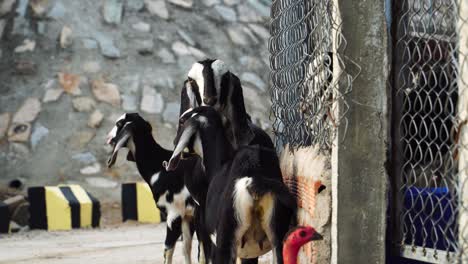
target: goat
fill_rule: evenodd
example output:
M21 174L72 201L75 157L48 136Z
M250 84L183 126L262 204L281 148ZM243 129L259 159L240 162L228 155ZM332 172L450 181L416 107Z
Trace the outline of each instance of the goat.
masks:
M210 106L214 108L222 115L223 121L223 126L229 141L237 149L239 146L259 144L269 148L275 148L270 138L263 130L252 123L250 117L247 113L245 107L241 83L238 77L229 71L223 61L207 59L193 64L188 74L188 79L184 82L184 86L181 92L181 97L180 116L185 112L198 106ZM178 136L181 132L180 125L177 131Z
M180 116L182 116L185 112L198 106L210 106L216 109L222 116L224 130L229 141L236 148L245 145L252 145L257 144L270 148L274 148L273 143L268 135L263 130L252 123L250 117L247 113L245 107L241 84L239 78L228 70L224 62L220 60L214 60L209 59L194 63L188 74L188 79L184 82L184 86L181 92ZM206 185L199 185L203 189L196 189L188 188L191 193L194 191L206 194L207 190ZM258 263L258 260L251 260L243 259L242 264L253 264ZM180 123L179 125L176 138L180 136L181 128ZM206 248L205 254L208 255L210 249ZM188 150L193 153L193 148ZM203 210L203 206L200 206L200 210ZM192 180L186 179L187 183Z
M193 149L201 157L208 187L202 220L211 237L213 250L211 256L212 263L234 263L236 257L247 258L255 258L273 249L274 262L282 263L282 242L290 224L295 222L297 207L296 200L283 183L278 158L274 150L257 145L253 146L242 146L236 150L229 141L223 129L222 116L212 107L202 106L184 113L180 119L182 130L176 141L175 149L169 161L163 164L168 172L177 169L181 160L181 154L186 147Z
M172 258L176 242L183 232L183 239L185 263L191 263L191 250L192 236L196 227L195 223L196 213L196 205L187 188L184 184L185 173L197 179L196 173L201 172L200 163L200 159L196 158L189 159L185 159L183 164L176 170L169 172L162 167L162 161L166 160L171 157L172 152L161 147L154 139L151 133L152 129L151 125L146 121L137 113L128 113L121 116L116 122L114 127L108 134L107 143L113 146L113 150L108 162L108 167L112 167L115 163L119 149L126 147L129 149L127 160L135 162L139 172L144 180L148 183L151 188L154 199L158 208L162 211L167 213L167 230L165 242L164 263L168 264L172 263ZM205 259L202 254L201 259ZM198 236L199 230L196 231Z

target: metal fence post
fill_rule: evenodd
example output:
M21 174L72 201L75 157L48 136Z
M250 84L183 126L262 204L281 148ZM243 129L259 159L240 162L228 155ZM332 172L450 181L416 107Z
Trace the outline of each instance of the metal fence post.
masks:
M357 62L363 69L353 82L353 91L346 96L349 107L347 114L347 129L343 126L338 127L337 142L334 146L336 171L335 180L337 189L334 196L335 214L333 218L336 226L336 263L385 263L385 241L387 198L388 185L385 167L388 138L387 80L389 75L388 54L388 41L385 13L385 1L361 0L338 0L342 21L342 33L347 42L346 49L339 51L344 58L348 57ZM352 67L345 59L344 63L346 68Z

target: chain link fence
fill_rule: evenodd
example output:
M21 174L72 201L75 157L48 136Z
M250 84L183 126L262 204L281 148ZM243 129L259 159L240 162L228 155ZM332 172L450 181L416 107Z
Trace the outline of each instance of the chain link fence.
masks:
M468 253L462 250L468 238L460 233L460 228L466 228L466 220L460 220L468 208L462 203L464 182L460 179L466 179L466 161L460 160L460 153L467 150L467 145L460 140L461 129L466 125L466 119L462 120L460 113L467 110L461 108L460 100L466 100L466 85L468 77L461 74L463 67L467 67L466 54L460 48L460 37L461 29L466 22L461 17L460 0L401 0L394 3L395 35L396 43L393 51L394 67L394 85L393 90L394 120L393 147L397 150L393 157L396 168L393 176L396 198L395 231L394 243L398 246L400 256L435 263L468 263Z
M337 126L347 121L344 116L348 107L344 96L351 91L353 76L347 72L343 62L345 58L342 52L346 46L346 41L340 33L341 23L335 19L334 11L336 7L331 0L277 0L272 2L271 13L270 40L269 44L272 88L271 86L272 112L274 119L273 127L275 133L277 146L283 146L287 144L292 147L318 145L321 149L330 150ZM337 116L336 108L339 104L343 107L342 116ZM343 83L339 89L339 83Z
M392 182L394 199L392 223L394 227L392 239L402 257L436 263L468 263L468 204L462 201L467 200L468 184L467 168L468 140L463 128L467 129L468 107L468 48L463 46L461 35L466 34L464 41L468 43L467 23L467 16L461 9L462 0L392 0L393 12L392 38L394 38L392 70L393 74L392 89ZM270 42L271 90L273 125L277 146L281 148L287 145L293 148L308 146L318 147L328 155L339 125L346 132L347 123L346 114L349 107L345 95L352 91L354 78L359 74L359 66L345 56L346 41L341 33L341 24L337 16L335 0L277 0L272 2L271 13ZM307 205L312 188L298 188L298 184L308 181L300 178L286 180L301 202ZM468 12L468 4L464 3L466 12Z
M345 65L348 59L343 55L347 43L341 32L341 23L333 0L273 0L271 8L271 16L269 49L270 53L271 83L270 93L272 102L273 129L278 150L295 150L295 152L284 151L282 158L295 169L283 173L284 181L297 198L302 213L298 219L300 224L310 225L318 213L315 209L317 205L316 194L321 191L322 182L313 178L323 177L324 182L330 181L330 171L318 176L318 168L315 173L300 172L303 164L330 164L330 156L332 145L338 126L346 126L346 113L349 108L345 98L352 89L352 83L356 75L350 74ZM318 249L311 244L304 247L304 262L328 261L325 256L317 257Z

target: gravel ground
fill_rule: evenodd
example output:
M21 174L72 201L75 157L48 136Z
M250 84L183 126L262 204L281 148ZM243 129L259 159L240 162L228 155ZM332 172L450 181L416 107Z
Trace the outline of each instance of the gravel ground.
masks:
M163 255L165 231L165 224L151 225L144 225L130 222L124 224L111 226L98 229L86 229L58 232L49 232L36 230L4 236L0 236L0 264L18 264L23 263L32 264L80 264L84 263L95 264L107 263L118 264L138 263L142 264L149 263L156 264L163 263ZM178 242L174 256L174 264L183 263L182 244ZM193 263L196 263L198 242L194 240L192 247ZM269 263L270 256L261 257L260 263Z

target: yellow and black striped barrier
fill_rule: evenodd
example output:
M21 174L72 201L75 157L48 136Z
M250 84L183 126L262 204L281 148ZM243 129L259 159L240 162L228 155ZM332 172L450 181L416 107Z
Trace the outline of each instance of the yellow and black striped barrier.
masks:
M99 201L78 185L61 185L57 186L50 186L32 187L28 189L28 195L30 203L30 228L35 229L58 230L68 230L73 228L92 227L99 227L101 213Z
M148 223L159 223L165 220L165 213L160 211L156 206L151 190L149 186L146 182L135 182L133 183L126 183L122 184L122 213L123 221L130 220L135 220L139 222Z
M7 204L4 203L0 201L0 233L9 233L10 218L9 211Z

